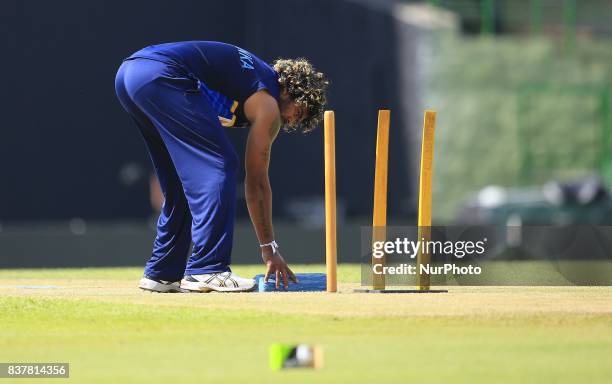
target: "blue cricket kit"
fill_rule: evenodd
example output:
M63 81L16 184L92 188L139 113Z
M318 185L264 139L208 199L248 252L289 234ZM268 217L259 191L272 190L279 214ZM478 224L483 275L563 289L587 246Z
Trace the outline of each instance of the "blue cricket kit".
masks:
M247 124L242 107L247 98L263 88L278 100L280 91L276 71L254 55L238 47L225 43L205 41L193 41L154 45L136 52L123 62L117 73L115 85L118 99L137 125L144 139L165 198L157 225L157 235L154 241L152 255L145 268L145 275L157 279L177 281L184 275L224 272L230 270L236 194L236 174L239 158L222 128ZM192 241L193 247L191 255L187 257Z

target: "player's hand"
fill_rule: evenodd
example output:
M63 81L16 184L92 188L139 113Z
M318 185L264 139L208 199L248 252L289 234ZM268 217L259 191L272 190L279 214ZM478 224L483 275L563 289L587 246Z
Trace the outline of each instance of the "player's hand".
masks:
M278 250L273 255L271 250L262 250L262 258L267 268L264 279L266 283L271 275L275 275L275 285L277 289L280 288L280 283L282 279L284 289L288 288L288 284L289 280L295 283L299 283L297 279Z

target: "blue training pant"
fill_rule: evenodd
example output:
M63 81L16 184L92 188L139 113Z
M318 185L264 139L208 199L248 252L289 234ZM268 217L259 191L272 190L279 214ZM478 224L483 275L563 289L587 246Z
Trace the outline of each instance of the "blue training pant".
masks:
M145 141L165 199L157 224L157 235L153 245L152 255L145 268L145 275L152 278L173 281L179 280L185 275L224 272L230 270L235 208L237 157L234 147L230 143L206 94L200 91L199 82L179 67L157 61L139 58L124 61L117 73L115 86L118 97L122 105L136 123ZM193 246L191 257L187 258L191 242Z

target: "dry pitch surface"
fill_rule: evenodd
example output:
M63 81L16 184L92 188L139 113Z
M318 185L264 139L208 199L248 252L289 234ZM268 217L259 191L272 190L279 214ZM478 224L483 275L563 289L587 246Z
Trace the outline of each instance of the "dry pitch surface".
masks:
M66 361L71 363L71 383L163 382L181 380L236 382L302 382L401 383L416 382L439 383L548 383L608 383L612 381L612 287L451 287L448 294L379 295L351 293L358 286L359 268L355 265L341 265L339 271L340 293L156 294L142 292L135 288L142 271L137 268L62 270L0 270L0 362ZM317 372L304 370L272 372L267 368L267 349L274 342L291 343L303 342L321 345L325 352L325 367ZM262 267L235 267L236 272L245 275L260 274ZM299 266L294 269L299 272L322 271L323 267ZM19 379L19 383L48 381Z

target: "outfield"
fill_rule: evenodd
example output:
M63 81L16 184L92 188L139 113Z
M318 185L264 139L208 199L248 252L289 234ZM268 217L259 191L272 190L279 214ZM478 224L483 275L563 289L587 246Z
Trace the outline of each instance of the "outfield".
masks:
M36 270L0 270L0 362L71 362L71 378L67 381L77 383L195 382L386 383L608 383L612 381L612 368L608 362L612 352L612 287L450 287L450 294L414 295L375 295L349 293L359 282L358 265L339 265L340 293L165 294L142 293L135 287L142 272L140 268ZM303 370L271 372L267 364L268 346L274 342L289 343L303 342L321 345L325 353L325 367L318 371ZM238 274L253 275L262 271L262 267L235 267ZM62 383L62 379L19 379L19 383ZM324 267L296 266L295 271L322 271Z

